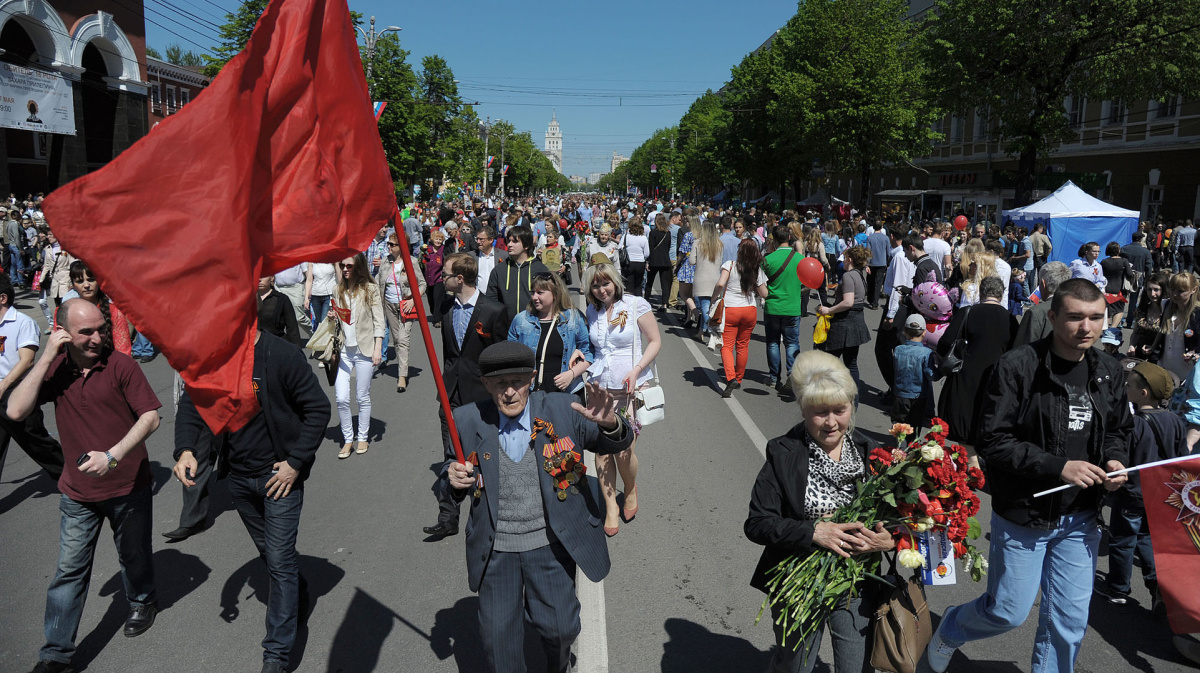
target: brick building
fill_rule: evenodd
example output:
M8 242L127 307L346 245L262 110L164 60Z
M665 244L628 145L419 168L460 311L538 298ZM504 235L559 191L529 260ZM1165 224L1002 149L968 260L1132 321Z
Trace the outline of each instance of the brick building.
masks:
M178 111L197 96L210 82L210 78L203 75L201 67L183 66L174 64L148 57L146 61L149 90L148 99L149 123L151 128L159 122Z
M0 67L10 78L0 80L0 98L20 109L29 106L28 122L39 122L57 112L57 132L43 132L23 126L15 129L11 108L0 135L0 194L47 192L106 164L148 132L144 8L141 0L0 0ZM68 104L62 109L40 111L24 90L15 88L13 82L22 78L49 82Z

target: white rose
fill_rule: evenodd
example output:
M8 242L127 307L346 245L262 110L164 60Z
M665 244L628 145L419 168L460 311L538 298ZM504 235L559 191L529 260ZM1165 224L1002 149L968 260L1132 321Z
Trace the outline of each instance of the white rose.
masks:
M922 459L927 462L931 462L939 460L944 457L944 449L935 443L929 443L922 446L920 450Z
M901 566L912 569L920 568L924 566L924 556L919 552L913 549L906 549L898 552L897 560Z
M924 517L918 519L912 524L910 526L915 532L924 532L928 531L934 527L935 521L930 517Z

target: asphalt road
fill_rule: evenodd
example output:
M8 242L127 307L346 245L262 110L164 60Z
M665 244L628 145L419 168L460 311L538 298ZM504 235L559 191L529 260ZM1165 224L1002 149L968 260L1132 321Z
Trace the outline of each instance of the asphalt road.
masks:
M582 585L585 628L579 644L579 671L692 673L765 670L773 640L769 622L754 624L763 596L747 585L760 551L742 533L750 488L763 460L763 443L799 422L798 407L767 389L761 325L754 336L746 385L728 402L718 396L719 356L685 338L673 313L664 322L665 345L657 363L668 400L667 420L647 429L639 442L641 513L611 540L612 572L600 585ZM377 375L373 388L372 446L368 454L337 460L340 439L335 408L326 441L307 486L298 548L315 607L293 655L294 670L357 673L373 671L471 672L484 670L477 625L478 600L467 587L462 535L431 542L420 530L436 519L432 468L441 455L434 385L422 345L413 347L414 375L405 394L394 393L394 364ZM143 367L164 405L162 426L148 441L155 476L154 551L161 612L152 630L133 640L119 634L127 611L111 536L102 535L78 639L76 669L98 673L182 670L225 672L260 670L267 582L265 571L221 484L214 489L214 527L182 543L170 544L157 534L177 527L181 488L170 476L173 430L169 365L161 357ZM58 545L58 492L15 445L9 452L0 489L0 593L0 672L24 672L33 667L41 643L45 592L55 568ZM1180 671L1192 668L1173 649L1166 619L1149 615L1149 597L1135 579L1134 602L1118 607L1095 599L1077 671ZM967 645L954 658L950 671L1029 671L1036 613L1021 627L1001 637ZM866 388L856 424L882 442L890 423L872 406L881 381L868 346L860 359ZM969 582L927 590L935 613L979 595L984 587ZM527 638L527 656L532 672L544 669L539 648ZM41 321L36 305L27 298L17 305ZM987 531L990 511L986 495L981 519ZM811 317L801 325L805 340L812 331ZM830 662L828 636L821 659Z

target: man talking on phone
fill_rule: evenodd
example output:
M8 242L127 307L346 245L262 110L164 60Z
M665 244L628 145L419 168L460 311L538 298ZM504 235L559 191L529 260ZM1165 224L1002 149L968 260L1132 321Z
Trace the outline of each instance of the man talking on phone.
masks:
M253 386L261 411L241 429L215 438L186 392L180 398L176 422L174 476L189 489L194 488L198 465L196 454L215 447L218 478L226 478L233 503L270 575L262 673L281 673L287 668L306 600L305 582L299 571L296 543L304 493L304 486L331 415L329 401L302 351L285 339L257 330L254 343Z
M124 625L124 636L135 637L152 627L157 612L151 538L152 519L151 478L145 439L158 428L160 403L135 360L108 345L106 320L98 307L83 299L70 299L58 309L58 328L49 336L45 351L9 397L6 414L12 421L23 421L42 405L52 401L66 466L59 480L61 522L58 567L48 591L44 625L46 639L34 673L61 673L72 670L70 664L87 593L96 548L105 519L111 526L131 610Z

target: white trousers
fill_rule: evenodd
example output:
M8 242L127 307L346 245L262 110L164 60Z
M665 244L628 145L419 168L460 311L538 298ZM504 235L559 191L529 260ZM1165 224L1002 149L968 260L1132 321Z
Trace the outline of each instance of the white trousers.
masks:
M371 415L371 405L370 388L374 373L374 366L371 358L363 355L357 347L346 345L342 350L335 382L335 391L338 411L344 442L358 441L363 442L367 441ZM358 425L357 440L355 436L351 412L350 389L350 378L352 368L356 375L356 388L358 408Z

